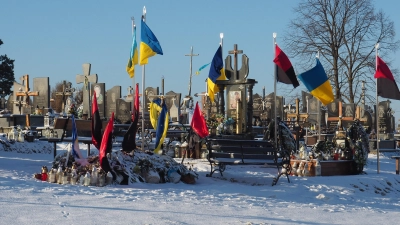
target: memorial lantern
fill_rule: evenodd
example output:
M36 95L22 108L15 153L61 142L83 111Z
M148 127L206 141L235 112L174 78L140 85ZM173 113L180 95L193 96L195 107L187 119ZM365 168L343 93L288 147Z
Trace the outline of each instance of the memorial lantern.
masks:
M91 176L89 172L87 172L83 180L83 185L85 186L89 186L91 182Z

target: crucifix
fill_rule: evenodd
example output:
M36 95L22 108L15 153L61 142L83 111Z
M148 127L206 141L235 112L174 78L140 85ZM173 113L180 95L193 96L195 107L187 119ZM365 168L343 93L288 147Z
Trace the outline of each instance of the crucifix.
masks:
M65 110L65 102L68 97L69 95L70 97L75 90L73 89L75 88L71 88L72 84L71 82L66 82L64 79L63 84L63 91L61 92L56 92L56 96L62 96L62 110Z
M292 121L292 119L294 119L296 123L300 125L300 122L307 122L307 119L309 115L306 113L300 113L299 110L299 102L300 102L299 98L297 98L295 99L296 103L296 106L295 113L293 113L289 111L286 115L288 121Z
M190 56L190 73L189 88L189 94L187 95L191 96L191 92L192 76L192 60L193 56L199 56L199 54L193 54L193 46L191 46L191 53L189 54L185 54L185 56Z
M233 54L234 56L234 76L236 80L239 80L238 67L238 58L237 60L238 56L236 55L241 54L243 54L243 50L238 50L237 44L234 44L234 50L232 50L228 51L229 54Z
M38 96L39 94L39 92L35 91L36 92L31 92L29 86L29 75L27 74L23 76L20 79L24 86L25 86L25 90L18 90L20 91L16 93L16 96L24 96L25 98L25 107L29 107L29 104L30 96ZM21 107L21 104L20 105Z
M91 114L90 105L90 90L89 86L90 82L93 83L97 83L98 78L97 74L90 74L91 66L91 64L90 63L86 63L82 65L83 69L83 74L81 75L76 75L76 82L77 84L82 83L84 83L83 92L83 114L88 114L89 117L91 117L90 114Z

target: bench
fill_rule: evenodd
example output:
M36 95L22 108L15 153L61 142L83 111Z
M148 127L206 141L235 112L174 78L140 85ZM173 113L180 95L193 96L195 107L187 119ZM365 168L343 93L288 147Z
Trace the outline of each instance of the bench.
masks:
M396 170L396 175L399 175L399 168L400 164L399 166L400 160L400 156L392 156L391 158L396 160L396 168L395 166Z
M260 165L266 165L275 166L278 170L278 175L273 180L272 186L274 185L279 181L280 176L285 175L290 184L289 176L290 172L290 157L283 157L276 151L271 142L262 140L248 140L226 139L221 139L207 138L206 142L208 153L207 159L210 163L211 169L210 173L205 176L212 177L214 172L219 171L222 177L227 165L237 165L241 164Z
M40 140L48 141L49 143L53 143L54 149L53 153L56 158L57 143L64 142L72 142L72 137L66 137L71 135L72 131L72 121L69 117L65 118L60 117L55 119L53 127L54 130L58 129L62 129L62 133L60 137L56 137L42 138ZM83 143L87 145L87 156L91 155L90 154L90 144L92 143L91 134L91 120L83 120L75 119L76 129L77 127L78 138L78 142ZM103 129L104 130L108 122L109 121L103 121L102 125Z

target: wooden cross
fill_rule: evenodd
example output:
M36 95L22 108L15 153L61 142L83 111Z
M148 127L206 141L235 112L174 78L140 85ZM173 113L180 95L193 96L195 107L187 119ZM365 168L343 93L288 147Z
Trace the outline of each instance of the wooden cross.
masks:
M56 92L56 96L62 96L62 110L66 109L65 108L65 102L69 95L70 97L74 91L74 90L72 87L71 89L72 83L70 82L67 83L64 79L63 84L63 91L61 92Z
M90 93L89 84L92 83L97 83L98 78L97 74L90 74L91 66L91 64L90 63L86 63L82 65L83 69L83 74L81 75L76 75L76 82L77 84L82 83L84 83L83 94L83 112L84 114L88 114L90 118L91 113L90 106Z
M339 104L339 117L329 117L327 121L338 121L339 129L340 130L342 130L342 121L352 121L356 118L352 117L343 117L342 114L342 103L341 101L337 104Z
M234 76L236 80L239 80L238 67L238 62L237 64L238 59L237 55L239 54L243 54L243 50L238 50L238 48L237 44L234 44L234 50L232 50L228 51L229 54L233 54L234 56Z
M294 118L296 123L300 125L300 122L306 122L309 116L307 113L299 113L299 102L300 102L299 98L296 98L296 109L295 113L290 113L290 112L286 114L287 120L290 121L291 121L292 118Z
M39 92L31 92L29 86L29 75L27 74L20 78L23 84L24 86L25 84L25 90L18 90L20 91L16 93L16 96L24 96L25 98L25 107L29 107L29 97L32 96L38 96L39 94Z

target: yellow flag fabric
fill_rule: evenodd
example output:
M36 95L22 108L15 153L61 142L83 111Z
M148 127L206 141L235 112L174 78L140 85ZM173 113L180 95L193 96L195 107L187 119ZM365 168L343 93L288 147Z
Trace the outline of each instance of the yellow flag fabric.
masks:
M163 53L162 49L158 40L154 34L143 20L141 20L141 35L140 52L139 63L140 65L144 65L148 63L148 58L149 58L157 54L163 55Z
M138 55L136 37L136 27L134 27L133 37L132 44L131 48L130 55L126 69L127 73L129 74L130 78L132 78L134 77L135 65L139 64L138 63Z

